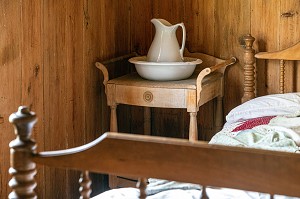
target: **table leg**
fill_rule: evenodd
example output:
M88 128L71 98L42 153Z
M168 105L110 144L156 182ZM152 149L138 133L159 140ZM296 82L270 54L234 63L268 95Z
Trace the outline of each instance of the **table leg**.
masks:
M118 132L117 117L116 108L117 110L117 105L113 105L111 106L110 107L111 111L110 120L110 131L113 132Z
M118 132L117 118L117 114L116 110L117 108L117 104L110 106L111 111L110 120L110 131L113 132ZM117 188L118 184L118 177L115 175L109 175L109 187L112 189Z
M189 115L190 113L190 117L189 132L189 141L197 141L198 139L197 121L197 112L190 112Z
M144 107L144 134L147 135L151 135L151 108L149 107Z
M223 111L222 103L223 97L219 96L218 95L217 100L215 112L215 133L220 131L222 129L223 123L223 113L222 109Z

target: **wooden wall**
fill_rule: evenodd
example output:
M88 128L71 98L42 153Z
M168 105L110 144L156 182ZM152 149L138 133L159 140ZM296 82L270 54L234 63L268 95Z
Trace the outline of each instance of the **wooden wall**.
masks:
M14 138L12 126L8 123L8 117L21 104L30 106L38 115L39 121L34 130L34 137L38 143L38 150L53 150L77 146L89 142L108 130L108 118L109 114L102 84L102 77L94 66L94 62L105 60L135 51L141 54L146 54L154 35L154 29L149 20L154 17L166 19L172 23L184 22L187 29L187 46L190 51L203 52L223 58L235 56L241 61L227 70L225 86L224 114L241 102L243 74L242 61L243 44L241 38L249 32L256 38L255 47L258 51L268 51L280 50L293 44L300 40L299 29L300 2L296 0L166 0L52 0L22 1L1 0L0 5L0 116L4 117L4 123L0 124L1 139L0 144L1 157L0 188L0 197L4 199L10 190L7 186L8 179L9 157L8 143ZM37 191L42 198L76 198L78 173L64 170L39 167ZM184 110L152 109L153 118L152 125L154 135L187 137L188 117ZM278 89L278 71L274 62L259 61L257 69L259 71L258 94L275 93ZM138 107L121 106L119 110L120 131L137 133L142 131L142 109ZM201 108L198 115L201 138L208 140L212 133L213 103L211 102ZM287 90L292 91L299 90L300 84L297 80L299 69L295 63L289 63L287 67L287 79L290 83ZM111 76L117 76L129 72L128 66L119 65L111 69ZM96 184L100 189L106 188L97 183L104 181L101 176L94 176Z

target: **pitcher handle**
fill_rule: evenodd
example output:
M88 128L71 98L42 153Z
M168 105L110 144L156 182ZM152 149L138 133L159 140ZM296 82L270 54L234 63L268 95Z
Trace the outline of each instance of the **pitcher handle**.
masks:
M180 50L180 54L183 61L184 58L183 55L185 46L186 38L186 31L185 27L183 23L181 23L177 25L181 26L183 35L182 36L182 45Z

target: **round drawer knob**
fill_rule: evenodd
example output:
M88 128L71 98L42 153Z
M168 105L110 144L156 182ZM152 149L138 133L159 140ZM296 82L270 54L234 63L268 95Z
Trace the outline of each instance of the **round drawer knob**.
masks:
M143 95L143 99L147 102L151 102L153 99L153 95L150 91L146 91Z

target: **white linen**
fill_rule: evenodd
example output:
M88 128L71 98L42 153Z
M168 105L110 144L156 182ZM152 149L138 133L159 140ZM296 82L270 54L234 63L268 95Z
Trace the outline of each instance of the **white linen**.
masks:
M227 121L221 131L214 136L210 142L212 144L219 144L235 146L240 146L292 152L299 152L300 138L300 117L298 117L300 112L300 93L289 93L287 94L278 94L265 96L251 100L233 109L226 117ZM201 187L197 185L156 179L149 179L150 183L147 188L147 199L167 199L171 198L190 199L199 199L201 195ZM270 199L269 194L245 191L233 189L207 187L207 193L210 199ZM139 199L139 190L135 188L120 188L107 191L94 197L93 199L108 199L112 198L125 199ZM233 130L247 120L259 117L272 116L278 116L270 120L269 124L265 125L259 125L251 129L233 132ZM273 197L279 199L296 199L296 197L278 196Z
M231 110L226 117L226 121L229 123L233 123L250 119L255 118L267 116L275 116L291 114L296 111L300 111L300 93L287 93L283 94L275 94L258 97L248 101L237 107Z
M207 187L207 194L210 199L269 199L270 195L268 194L238 190L234 189L218 188L213 188ZM186 190L178 189L169 190L160 192L154 195L148 196L147 195L147 199L199 199L201 195L201 191L196 189ZM92 198L93 199L139 199L139 189L135 188L121 188L117 189L113 189L105 192ZM295 197L290 197L275 195L274 199L300 199Z
M239 146L251 148L257 148L270 150L292 152L299 152L300 140L300 113L299 111L285 116L278 116L271 119L268 124L263 125L259 125L252 128L234 132L233 131L238 125L242 125L242 122L238 122L231 125L228 125L215 135L212 138L209 143L212 144L218 144L232 146Z

